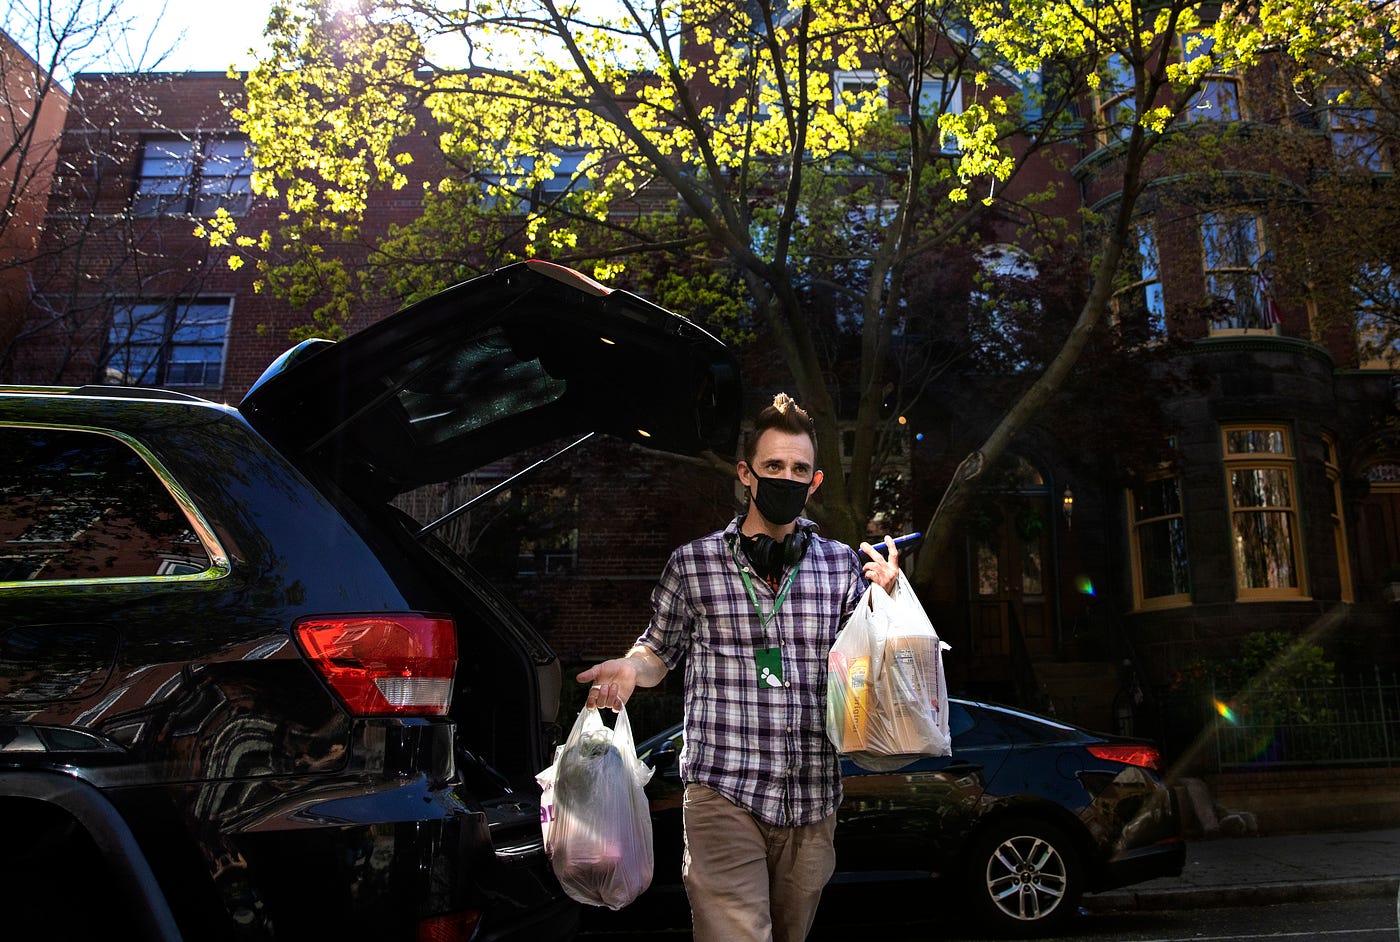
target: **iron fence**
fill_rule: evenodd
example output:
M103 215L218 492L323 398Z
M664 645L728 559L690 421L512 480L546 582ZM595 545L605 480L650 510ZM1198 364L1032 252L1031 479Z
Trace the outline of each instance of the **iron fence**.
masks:
M1377 668L1372 675L1317 686L1277 687L1263 682L1229 696L1213 695L1215 714L1212 722L1218 767L1223 771L1270 767L1342 766L1387 766L1400 764L1400 681L1393 673L1387 680Z

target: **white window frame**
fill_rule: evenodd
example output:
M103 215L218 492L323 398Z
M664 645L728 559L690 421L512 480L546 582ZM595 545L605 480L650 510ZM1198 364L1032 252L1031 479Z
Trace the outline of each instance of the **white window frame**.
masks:
M878 93L882 74L875 70L860 69L862 70L837 70L832 73L832 91L833 109L851 108L852 104L844 99L844 94L849 91L856 95L872 91Z
M916 100L912 81L909 90L911 112L914 108L930 127L937 129L937 118L943 114L961 114L964 108L962 87L958 77L944 73L924 73L921 77L921 86ZM955 136L940 134L940 151L951 156L961 152ZM930 93L930 89L937 89L936 95Z

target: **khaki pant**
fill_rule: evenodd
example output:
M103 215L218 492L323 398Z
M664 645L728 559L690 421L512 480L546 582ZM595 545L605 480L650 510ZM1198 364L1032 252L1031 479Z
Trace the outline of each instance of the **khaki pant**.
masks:
M836 815L814 824L795 828L768 826L705 785L687 784L683 808L685 848L682 872L692 911L694 942L802 942L810 930L824 885L835 869L833 839Z

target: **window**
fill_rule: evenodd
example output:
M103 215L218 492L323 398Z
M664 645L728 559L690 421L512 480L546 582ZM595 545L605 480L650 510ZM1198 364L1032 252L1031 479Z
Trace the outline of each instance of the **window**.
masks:
M1243 116L1239 97L1238 76L1230 72L1216 71L1207 71L1201 79L1201 88L1188 104L1185 118L1190 121L1208 121L1231 122L1240 120ZM1199 33L1189 33L1182 36L1182 63L1189 63L1212 56L1214 39Z
M1400 369L1400 280L1387 262L1361 264L1357 277L1352 285L1352 294L1356 312L1359 353L1362 367L1391 370Z
M1138 608L1154 608L1190 604L1190 587L1184 513L1182 503L1182 482L1179 475L1164 470L1130 489L1128 496L1135 599Z
M1384 172L1391 168L1385 150L1384 139L1377 126L1377 112L1363 93L1339 87L1328 87L1324 91L1328 117L1328 124L1334 154L1345 164L1374 172Z
M1094 95L1094 104L1097 121L1098 140L1101 145L1107 145L1120 140L1127 140L1136 122L1135 77L1133 66L1126 57L1118 53L1113 53L1101 62L1098 77L1099 83Z
M0 493L4 498L4 513L0 515L0 582L181 576L210 572L212 556L149 461L124 442L104 434L88 431L0 427Z
M969 336L976 347L976 355L986 369L1009 373L1021 371L1036 365L1031 358L1032 352L1024 342L1023 336L1027 324L1038 313L1040 304L1035 285L1038 269L1033 259L1017 247L1009 244L991 244L981 251L981 270L976 274L970 298Z
M577 192L589 189L590 182L582 170L589 151L581 149L558 149L550 152L554 159L551 175L541 180L535 174L535 159L533 155L525 155L518 158L518 178L514 173L480 172L477 176L487 187L482 200L483 207L501 206L517 212L522 210L524 204L536 205L555 202L570 192ZM502 196L498 187L513 187L509 196Z
M1338 447L1332 436L1324 435L1323 440L1325 455L1325 471L1332 497L1330 516L1340 585L1339 600L1347 603L1355 601L1341 487L1341 467Z
M188 215L211 216L220 208L236 215L247 213L251 200L251 163L246 140L231 138L190 139L171 138L145 141L133 207L136 215Z
M1115 293L1112 304L1113 323L1121 329L1145 340L1164 337L1166 333L1165 309L1155 225L1149 220L1134 226L1129 233L1129 241L1124 250L1124 263L1129 283Z
M961 85L953 75L924 74L917 90L917 105L918 113L932 129L936 130L938 116L944 114L962 114L963 108ZM959 150L955 135L940 135L940 150L945 154L958 154ZM916 97L911 92L911 100Z
M1213 315L1212 330L1216 332L1230 330L1275 329L1279 321L1279 311L1273 300L1264 264L1266 260L1261 245L1262 222L1259 216L1251 212L1229 211L1208 213L1203 216L1202 235L1206 291L1218 307Z
M106 381L125 385L187 387L215 387L221 385L223 364L231 302L226 299L202 299L193 301L130 302L118 305L114 313L104 360Z
M1295 465L1288 431L1283 427L1226 427L1222 429L1230 526L1238 596L1242 599L1303 595L1303 585L1298 553L1301 545L1295 494Z
M869 70L857 70L853 71L836 71L832 77L833 103L838 110L843 107L854 110L864 110L869 107L872 97L880 95L880 78L877 72Z

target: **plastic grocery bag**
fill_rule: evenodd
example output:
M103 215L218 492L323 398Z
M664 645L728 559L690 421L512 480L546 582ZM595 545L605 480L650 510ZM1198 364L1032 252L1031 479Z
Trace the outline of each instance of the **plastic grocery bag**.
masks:
M925 756L951 755L946 679L943 672L942 652L950 647L941 641L902 571L892 596L873 584L839 633L828 656L827 734L837 749L861 767L874 771L893 771Z
M598 709L582 709L566 742L557 748L554 763L535 777L542 788L541 823L545 847L555 874L568 896L581 903L619 909L635 900L650 884L653 872L652 822L644 787L653 771L637 758L629 721L624 706L611 730L604 724Z

